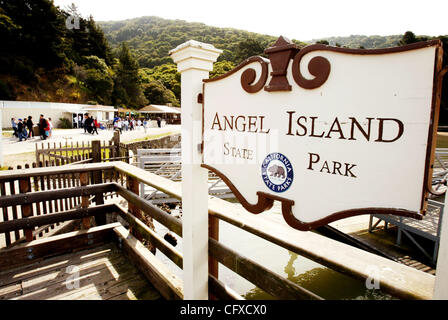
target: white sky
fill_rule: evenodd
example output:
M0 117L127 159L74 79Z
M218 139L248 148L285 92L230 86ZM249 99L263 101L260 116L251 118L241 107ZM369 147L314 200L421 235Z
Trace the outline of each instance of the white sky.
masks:
M292 39L297 39L302 41L333 36L348 36L352 34L367 35L383 35L402 34L409 30L418 35L426 35L435 36L448 34L448 0L332 0L300 0L292 1L270 0L249 1L243 0L183 0L54 0L55 4L62 8L74 2L82 16L92 15L96 21L122 20L144 16L157 16L168 19L179 19L191 22L202 22L208 25L220 27L228 27L277 36L282 35Z

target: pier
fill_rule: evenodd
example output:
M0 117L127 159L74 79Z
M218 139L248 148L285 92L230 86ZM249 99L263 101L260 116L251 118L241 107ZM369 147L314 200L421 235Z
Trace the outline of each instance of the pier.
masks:
M182 238L182 225L180 221L139 196L140 183L157 189L177 199L182 199L181 184L159 176L123 162L108 162L66 166L5 171L0 173L0 184L3 190L13 190L16 185L29 186L14 194L5 194L0 197L1 216L0 229L2 239L9 239L7 247L0 250L0 279L12 279L0 287L1 299L26 298L20 288L24 286L25 279L18 276L24 268L36 274L54 259L79 259L79 253L85 249L94 254L103 250L119 250L114 259L127 259L138 271L138 277L143 277L148 284L134 290L141 295L141 289L150 297L157 297L153 289L165 299L183 299L184 283L182 279L171 272L154 254L154 250L159 250L178 266L183 267L183 254L152 229L148 221L156 220ZM284 224L250 215L242 208L238 209L234 204L215 197L209 197L209 218L212 225L218 219L350 277L364 281L370 277L369 266L374 265L380 269L381 290L397 298L414 299L432 299L435 276L314 233L297 231ZM210 235L209 252L211 266L209 270L209 292L213 297L221 299L243 299L228 284L223 283L216 271L217 262L224 265L270 294L282 299L321 299L317 295L282 277L239 253L237 248L230 248L219 242L219 232ZM39 238L40 227L48 227L69 220L78 220L82 230L47 237ZM91 297L102 298L100 288L108 281L99 276L94 279L95 284L87 289ZM76 181L72 184L42 191L41 185L64 178ZM127 209L117 204L112 195L122 197L127 203ZM42 210L62 202L63 206L52 212ZM106 223L111 219L119 216L123 222ZM14 242L25 236L25 243L13 246ZM73 209L65 204L71 202L75 205ZM136 274L134 270L126 270L132 274ZM128 288L132 288L131 276ZM50 294L48 298L59 296ZM78 298L85 297L80 293Z

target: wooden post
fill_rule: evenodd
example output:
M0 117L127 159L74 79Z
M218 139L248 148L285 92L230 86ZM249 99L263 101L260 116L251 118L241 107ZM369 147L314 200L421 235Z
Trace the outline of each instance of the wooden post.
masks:
M200 166L202 158L201 150L202 134L202 107L198 100L198 96L202 91L202 80L209 78L209 71L213 70L213 64L222 51L215 48L211 45L191 40L180 45L170 52L172 58L181 74L181 94L182 150L182 178L183 238L183 251L184 299L208 300L208 184L208 171Z
M97 140L93 141L92 142L92 162L95 163L100 163L102 159L101 152L101 141ZM92 180L93 184L98 184L102 183L102 172L103 171L100 170L92 172ZM95 216L95 219L97 226L106 224L106 215L102 214ZM99 205L104 204L104 197L102 193L97 193L99 194L95 194L95 196L94 200L96 205Z
M150 227L153 231L154 229L154 225L152 224L152 219L152 218L147 219L143 219L143 216L141 210L131 202L128 202L128 211L134 216L138 219L146 224L148 224L148 222L151 222L151 224L147 227ZM137 195L139 195L139 182L135 179L129 176L126 176L126 188ZM133 235L139 240L142 242L143 238L140 233L136 230L132 230L131 226L130 230ZM150 250L155 254L155 246L151 246Z
M436 274L433 299L440 300L448 300L448 195L445 193L445 201L443 211L443 215L441 211L440 213L441 223L440 242L437 261Z
M217 241L219 241L219 219L211 215L209 215L209 237ZM209 274L213 276L217 279L218 279L219 271L218 273L219 268L219 264L217 260L210 256L209 257ZM213 294L209 294L209 299L212 300L217 300L217 299Z
M19 181L19 192L22 193L26 193L31 192L31 182L29 177L27 178L21 178ZM23 205L21 206L22 212L22 218L25 218L33 216L33 211L32 204L27 204L29 205ZM26 239L27 243L33 240L33 231L34 227L29 229L25 229L24 232Z
M127 189L138 195L139 195L139 185L138 181L133 178L127 175L126 180L126 185ZM132 203L130 201L128 204L128 209L130 213L140 220L142 220L142 215L140 209Z
M80 173L80 180L81 186L87 186L89 182L89 176L88 172L84 172ZM89 195L86 195L81 197L81 206L82 208L86 208L89 207ZM90 227L90 218L88 217L84 217L86 218L82 218L82 224L84 229L89 229Z
M116 131L114 131L113 139L112 139L114 147L115 153L115 157L119 157L120 151L120 133L117 129Z

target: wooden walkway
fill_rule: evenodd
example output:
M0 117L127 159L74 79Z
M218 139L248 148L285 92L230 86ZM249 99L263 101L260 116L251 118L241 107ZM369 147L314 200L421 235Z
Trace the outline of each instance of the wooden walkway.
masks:
M51 258L29 265L6 271L0 272L0 299L27 300L120 300L139 299L150 300L159 299L160 295L137 269L113 243L94 248Z

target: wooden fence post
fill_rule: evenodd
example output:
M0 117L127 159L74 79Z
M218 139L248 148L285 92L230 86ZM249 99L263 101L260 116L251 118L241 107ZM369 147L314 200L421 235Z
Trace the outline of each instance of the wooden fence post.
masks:
M22 193L26 193L31 192L31 182L29 177L25 178L21 178L19 181L19 192ZM26 204L28 205L23 205L21 206L22 214L22 218L25 218L33 216L33 211L32 204ZM25 229L24 232L26 239L27 243L33 240L33 231L34 227L29 229Z
M209 237L217 241L219 241L219 219L211 215L209 215ZM218 261L211 256L209 256L209 274L213 276L217 279L219 274L218 269L219 271L219 265ZM217 300L217 299L213 294L209 294L209 299L212 300Z
M182 170L183 250L184 299L191 299L204 300L208 299L208 240L209 236L208 227L208 171L200 166L202 158L200 145L202 141L202 107L198 100L198 96L202 91L203 79L209 78L209 71L213 70L213 64L222 52L211 45L190 40L170 51L171 56L181 74L181 97L182 147Z
M152 218L144 218L140 209L131 202L128 202L128 211L138 219L143 222L149 227L153 230L154 230L154 226L152 223ZM140 183L135 179L127 175L126 178L126 188L137 195L139 195L139 187ZM129 229L132 233L138 240L142 241L143 237L139 234L137 230L132 230L132 228ZM155 252L155 246L151 245L150 249L154 254ZM149 221L150 225L147 225Z
M101 150L101 141L97 140L93 141L92 142L92 162L95 163L101 163L102 159ZM100 170L92 172L92 183L94 184L98 184L102 183L102 172L103 171ZM102 225L106 224L106 216L105 214L95 215L95 220L97 225ZM99 194L95 194L95 196L94 200L96 205L99 205L104 204L104 198L103 193L97 193Z
M139 195L139 183L133 178L127 175L126 180L126 185L127 189L138 195ZM128 205L128 209L130 213L140 220L142 220L142 215L140 209L137 208L133 203L129 202Z
M88 172L84 172L80 173L80 180L81 186L87 186L89 182L89 176ZM86 195L81 197L81 207L84 208L88 208L89 206L89 195ZM86 218L82 218L82 224L84 229L89 229L90 227L90 217L84 217Z
M113 139L112 139L115 152L115 157L120 157L120 133L117 129L116 131L114 131Z

